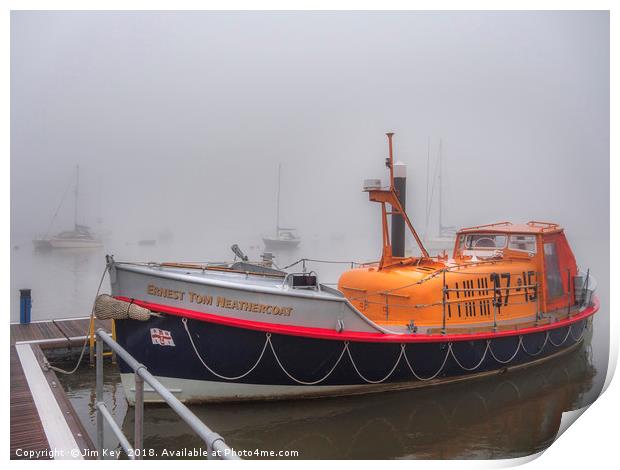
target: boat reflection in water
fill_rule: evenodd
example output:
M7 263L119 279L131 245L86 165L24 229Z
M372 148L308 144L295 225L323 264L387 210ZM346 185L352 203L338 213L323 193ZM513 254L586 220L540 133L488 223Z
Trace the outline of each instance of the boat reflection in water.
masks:
M563 412L586 406L580 401L592 385L596 370L592 364L590 346L583 345L574 351L538 366L490 378L418 390L316 400L223 404L197 405L190 408L214 430L224 436L228 444L236 450L296 450L302 459L376 459L399 458L436 459L508 458L525 456L541 451L551 445L557 434ZM151 406L145 412L145 447L156 451L201 448L201 442L168 407ZM134 425L133 410L130 406L122 428L127 435L132 435Z

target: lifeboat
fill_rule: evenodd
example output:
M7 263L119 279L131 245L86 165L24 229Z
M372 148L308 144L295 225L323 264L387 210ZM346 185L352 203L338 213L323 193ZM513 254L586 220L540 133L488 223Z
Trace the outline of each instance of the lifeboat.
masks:
M336 289L321 283L315 272L285 272L247 261L232 264L142 263L116 262L112 256L106 257L113 297L101 302L98 317L115 319L117 341L172 392L185 402L267 400L358 394L427 386L483 377L538 364L579 347L599 305L595 293L596 282L588 270L580 271L563 229L556 223L533 221L522 224L504 222L459 229L452 252L430 257L400 202L394 183L392 133L388 134L390 181L384 188L378 180L368 180L364 189L372 202L381 204L383 243L379 261L354 267L341 275ZM394 256L389 233L389 215L401 216L418 246L420 256ZM129 403L134 401L135 382L132 370L119 358L121 378ZM145 391L145 401L158 401L158 395Z

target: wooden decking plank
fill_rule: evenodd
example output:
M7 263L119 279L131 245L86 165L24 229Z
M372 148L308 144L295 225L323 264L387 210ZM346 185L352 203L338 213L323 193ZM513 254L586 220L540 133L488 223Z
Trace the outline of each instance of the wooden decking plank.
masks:
M10 324L10 334L11 346L17 342L22 341L57 339L66 339L66 337L77 337L87 335L89 330L89 324L90 320L86 318L79 319L68 319L57 321L41 322L26 324ZM95 323L96 328L103 328L109 332L111 328L111 320L96 320Z
M89 334L89 320L76 320L74 321L54 321L54 325L59 329L61 333L64 337L69 338L73 336L84 336Z
M29 390L28 385L15 348L11 345L10 352L10 444L11 459L23 459L28 457L17 455L18 449L29 452L44 452L49 450L49 445L39 418L35 403ZM41 455L37 459L49 459L49 457Z
M50 459L49 444L40 416L15 346L16 342L57 340L47 345L54 347L62 347L71 345L66 338L80 337L88 334L90 320L87 318L37 322L24 325L20 324L10 324L11 349L10 354L10 441L11 459L29 458ZM93 450L93 445L65 393L55 373L42 367L41 371L63 416L65 421L79 448ZM44 363L44 354L40 347L45 347L45 343L29 344L39 366ZM112 322L96 320L96 327L110 331ZM30 453L39 453L34 457L17 455L17 449Z
M21 324L10 324L11 338L11 344L14 344L19 341L41 340L59 338L64 337L58 329L51 321L49 322L32 323L23 325Z

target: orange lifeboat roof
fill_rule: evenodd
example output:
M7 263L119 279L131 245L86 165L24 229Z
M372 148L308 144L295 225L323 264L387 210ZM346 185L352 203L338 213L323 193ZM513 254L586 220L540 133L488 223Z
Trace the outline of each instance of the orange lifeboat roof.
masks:
M530 221L525 224L514 224L510 222L502 222L471 227L463 228L458 231L459 234L464 233L476 232L483 231L487 232L510 233L530 233L535 234L546 233L553 233L562 232L563 228L557 224L548 222Z

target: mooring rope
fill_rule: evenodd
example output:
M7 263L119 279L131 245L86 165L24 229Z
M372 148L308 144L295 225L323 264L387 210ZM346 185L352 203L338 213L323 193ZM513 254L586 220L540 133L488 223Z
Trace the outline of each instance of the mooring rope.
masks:
M52 365L44 358L44 363L48 368L60 373L67 375L70 375L76 372L80 365L86 350L86 347L88 343L90 332L90 326L94 320L95 312L95 307L103 281L107 272L108 272L109 267L106 265L101 277L93 303L90 314L89 318L89 322L88 331L86 332L84 341L79 358L74 368L69 371Z

